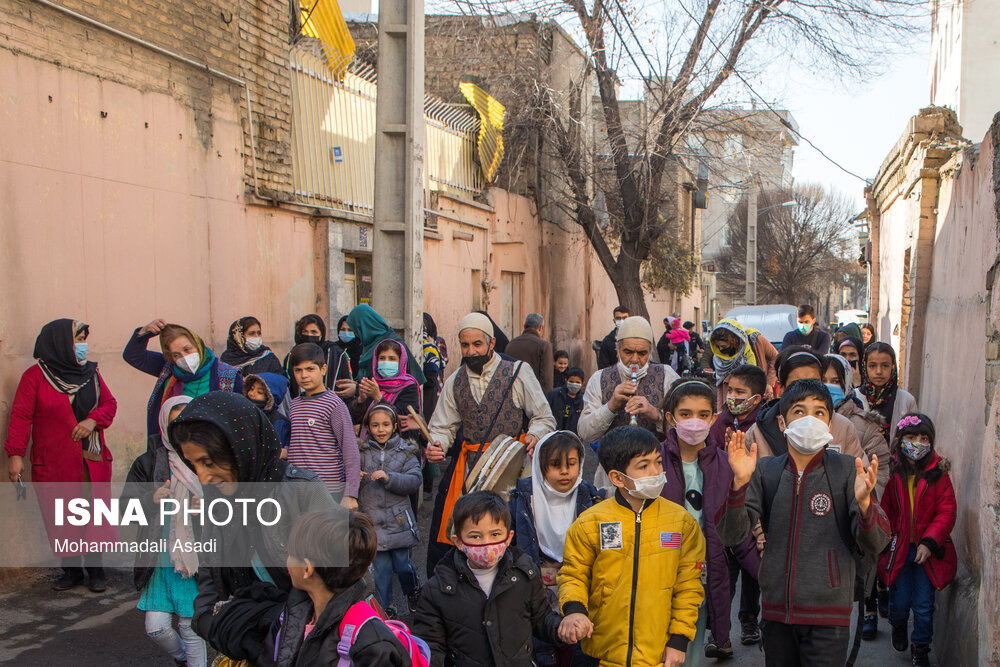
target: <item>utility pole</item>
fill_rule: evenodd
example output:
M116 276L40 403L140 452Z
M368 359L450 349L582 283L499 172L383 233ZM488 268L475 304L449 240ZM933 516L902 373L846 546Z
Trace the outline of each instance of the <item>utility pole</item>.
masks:
M756 305L757 299L757 226L758 210L757 206L758 196L758 187L756 175L751 177L748 196L746 243L746 258L745 299L747 305Z
M423 302L422 264L424 207L423 163L424 159L424 0L380 0L378 12L378 50L375 154L373 266L373 305L392 328L400 330L411 349L418 349L422 324Z

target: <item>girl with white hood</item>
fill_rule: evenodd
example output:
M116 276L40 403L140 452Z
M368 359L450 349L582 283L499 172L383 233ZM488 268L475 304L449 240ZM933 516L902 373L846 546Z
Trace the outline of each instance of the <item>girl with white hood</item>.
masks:
M519 480L510 494L509 502L515 534L513 544L534 560L540 569L553 609L558 609L556 575L561 565L566 532L580 513L604 499L605 493L583 479L584 445L578 436L569 431L554 431L543 437L536 447L532 461L532 476ZM578 646L558 648L535 639L536 662L540 665L569 666L575 651L579 652Z

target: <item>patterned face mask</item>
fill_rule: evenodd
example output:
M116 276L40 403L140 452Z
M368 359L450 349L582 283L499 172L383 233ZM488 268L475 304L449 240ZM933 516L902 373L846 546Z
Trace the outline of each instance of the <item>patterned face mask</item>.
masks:
M738 416L746 413L752 410L757 405L762 396L756 394L745 399L740 399L736 397L727 397L726 402L730 413Z
M485 544L469 544L461 541L460 550L464 552L471 563L479 569L488 569L494 567L504 555L507 547L507 537L502 540L497 542Z
M929 452L931 445L927 443L923 443L918 441L913 441L903 440L900 446L901 451L906 457L912 461L919 461Z

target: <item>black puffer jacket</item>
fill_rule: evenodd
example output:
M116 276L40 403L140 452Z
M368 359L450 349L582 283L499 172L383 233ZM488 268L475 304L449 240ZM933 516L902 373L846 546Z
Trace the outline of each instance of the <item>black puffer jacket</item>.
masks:
M551 644L561 644L556 633L562 617L550 608L544 592L539 569L527 556L514 547L509 547L498 565L497 573L489 598L484 594L469 566L465 555L454 548L437 564L433 576L423 588L414 618L414 633L430 645L432 667L533 667L533 635Z
M292 590L278 620L274 624L257 662L257 667L336 667L339 663L338 644L340 640L340 626L348 609L364 597L364 581L360 580L352 586L332 598L318 618L313 630L303 639L304 629L313 616L313 604L307 592L296 589ZM370 622L363 625L351 647L349 655L353 665L360 667L409 667L410 659L403 647L384 623Z
M122 501L137 497L143 505L146 516L156 516L157 512L150 489L152 483L161 486L171 478L167 452L158 434L149 438L147 451L135 459L127 475L121 496ZM134 582L136 589L141 591L148 582L160 556L158 552L137 553L134 568ZM161 539L164 535L157 533L160 529L156 521L151 521L149 526L141 527L138 537L140 541Z

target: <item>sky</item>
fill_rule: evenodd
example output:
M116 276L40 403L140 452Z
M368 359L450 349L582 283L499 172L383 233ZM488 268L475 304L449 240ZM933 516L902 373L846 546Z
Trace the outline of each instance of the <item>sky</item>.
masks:
M821 77L800 71L772 78L771 94L763 93L766 98L776 100L778 107L790 110L798 124L800 131L828 155L848 169L869 179L875 176L882 162L903 132L910 117L929 104L928 50L926 46L917 52L898 56L885 74L860 84L824 81ZM793 174L797 182L818 182L850 196L860 210L864 207L863 182L844 172L801 140L794 153ZM925 34L921 41L929 41Z

